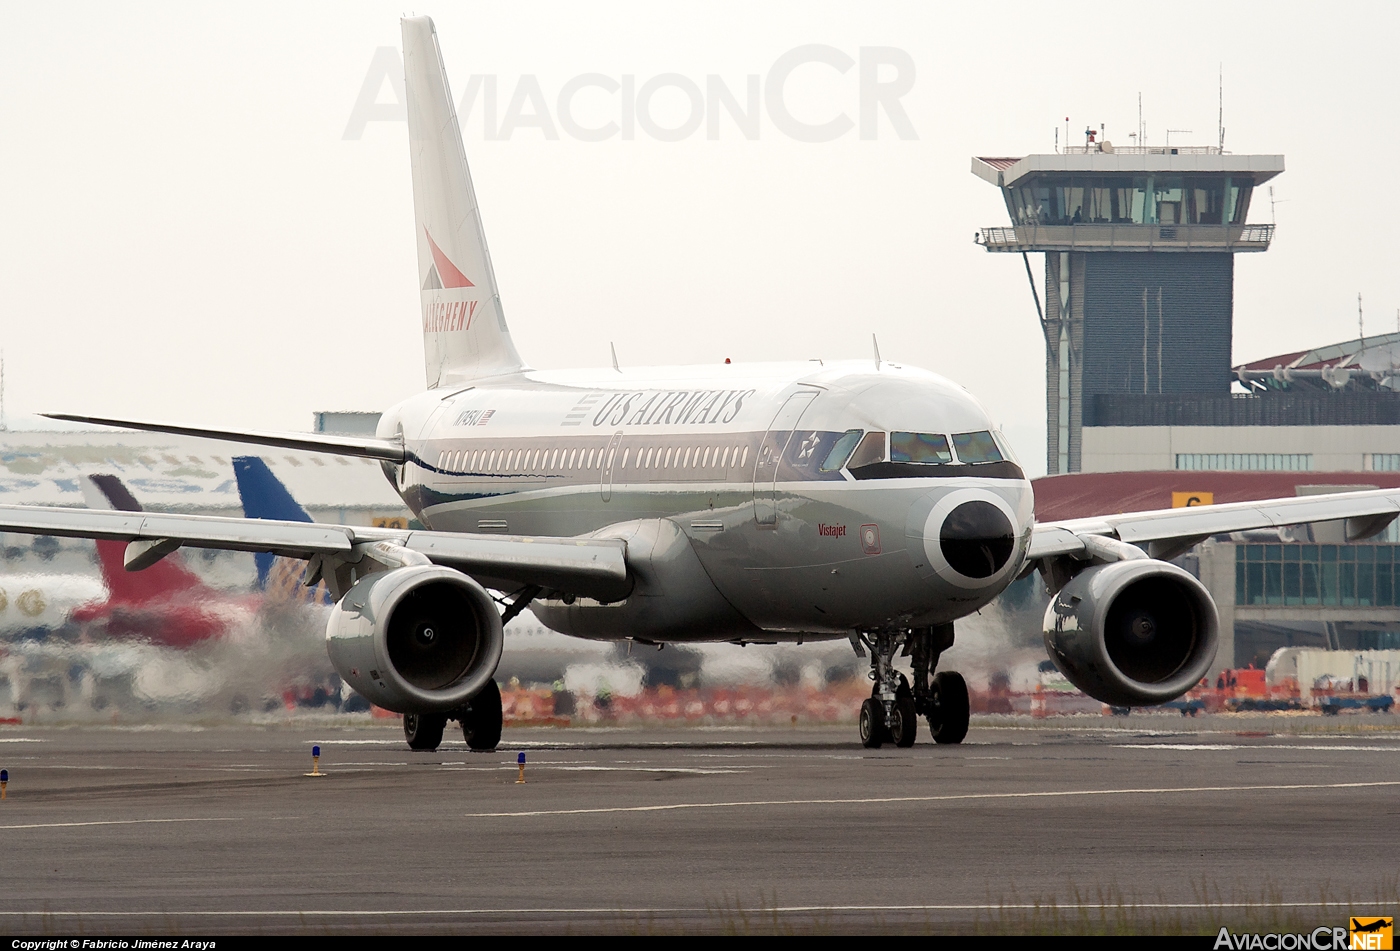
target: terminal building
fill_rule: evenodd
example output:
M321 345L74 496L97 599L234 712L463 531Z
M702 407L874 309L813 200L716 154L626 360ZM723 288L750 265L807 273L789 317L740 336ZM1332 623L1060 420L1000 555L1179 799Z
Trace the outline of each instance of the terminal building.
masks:
M1215 147L1115 147L1089 139L1085 146L1047 155L973 158L972 172L1001 190L1011 224L981 229L977 240L988 252L1021 254L1044 338L1046 366L1047 476L1036 483L1037 516L1042 519L1305 494L1400 486L1400 333L1354 340L1235 363L1232 353L1235 255L1269 250L1274 225L1247 222L1254 190L1284 171L1282 155L1233 155ZM1178 560L1206 583L1220 610L1222 641L1216 667L1262 666L1278 647L1304 646L1351 650L1400 647L1400 536L1394 523L1379 537L1349 540L1337 523L1216 537ZM1030 252L1044 253L1043 276L1032 269Z

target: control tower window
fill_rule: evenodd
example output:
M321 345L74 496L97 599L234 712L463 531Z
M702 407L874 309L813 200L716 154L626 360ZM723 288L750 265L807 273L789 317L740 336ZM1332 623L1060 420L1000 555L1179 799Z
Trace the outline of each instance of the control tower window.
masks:
M1231 183L1227 190L1225 178L1158 176L1072 176L1048 178L1005 190L1009 210L1016 224L1063 225L1100 224L1160 224L1165 225L1243 223L1247 215L1251 185Z
M930 464L944 464L951 463L953 459L947 436L940 434L910 433L896 432L891 434L890 447L891 462Z
M1181 224L1186 223L1183 214L1183 189L1179 187L1157 187L1156 192L1157 218L1158 223L1166 225Z
M1252 188L1247 186L1231 186L1230 191L1230 206L1231 213L1230 222L1234 224L1242 224L1246 221Z
M953 442L960 462L967 464L976 464L1003 461L1003 457L991 433L986 431L953 435Z
M1188 220L1194 223L1205 224L1222 224L1223 189L1220 182L1192 182L1186 190L1189 201Z

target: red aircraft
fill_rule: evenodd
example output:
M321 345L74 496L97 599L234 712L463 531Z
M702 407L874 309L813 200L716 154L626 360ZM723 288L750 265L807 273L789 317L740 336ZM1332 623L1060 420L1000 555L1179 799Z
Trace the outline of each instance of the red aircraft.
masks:
M178 551L139 572L127 571L124 564L125 542L96 540L97 553L108 596L106 600L87 603L74 609L71 618L84 630L103 639L138 639L162 646L183 649L224 634L253 615L263 598L231 595L208 586L185 565ZM144 510L121 481L113 475L94 475L84 478L84 495L89 507L138 512Z

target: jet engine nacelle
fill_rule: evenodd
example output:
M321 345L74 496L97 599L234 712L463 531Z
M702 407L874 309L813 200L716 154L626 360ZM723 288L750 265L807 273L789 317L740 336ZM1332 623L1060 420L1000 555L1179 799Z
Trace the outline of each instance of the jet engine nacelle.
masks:
M458 571L434 565L400 567L367 576L354 585L336 605L327 624L327 647L330 660L346 683L371 703L392 711L410 713L449 713L464 706L494 674L503 652L503 623L492 599L476 581Z
M1149 705L1173 700L1198 683L1208 673L1218 646L1218 613L1206 588L1186 571L1163 561L1145 559L1121 561L1088 568L1074 577L1057 594L1046 611L1043 636L1051 658L1070 681L1095 699L1117 706Z

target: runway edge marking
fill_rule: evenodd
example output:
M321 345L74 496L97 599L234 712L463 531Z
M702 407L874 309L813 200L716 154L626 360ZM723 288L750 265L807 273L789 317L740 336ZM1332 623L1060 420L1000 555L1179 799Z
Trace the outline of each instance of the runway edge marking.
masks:
M958 794L934 796L885 797L865 798L740 801L709 803L684 803L638 806L481 813L467 813L463 818L504 818L652 812L695 809L711 809L764 806L890 804L1008 799L1058 798L1089 796L1168 794L1213 792L1281 791L1385 787L1400 786L1400 781L1378 781L1324 784L1292 784L1079 790L1002 793Z
M244 820L236 817L192 817L188 818L168 818L67 822L0 825L0 831L13 830L124 825L141 824L209 822L236 822Z

